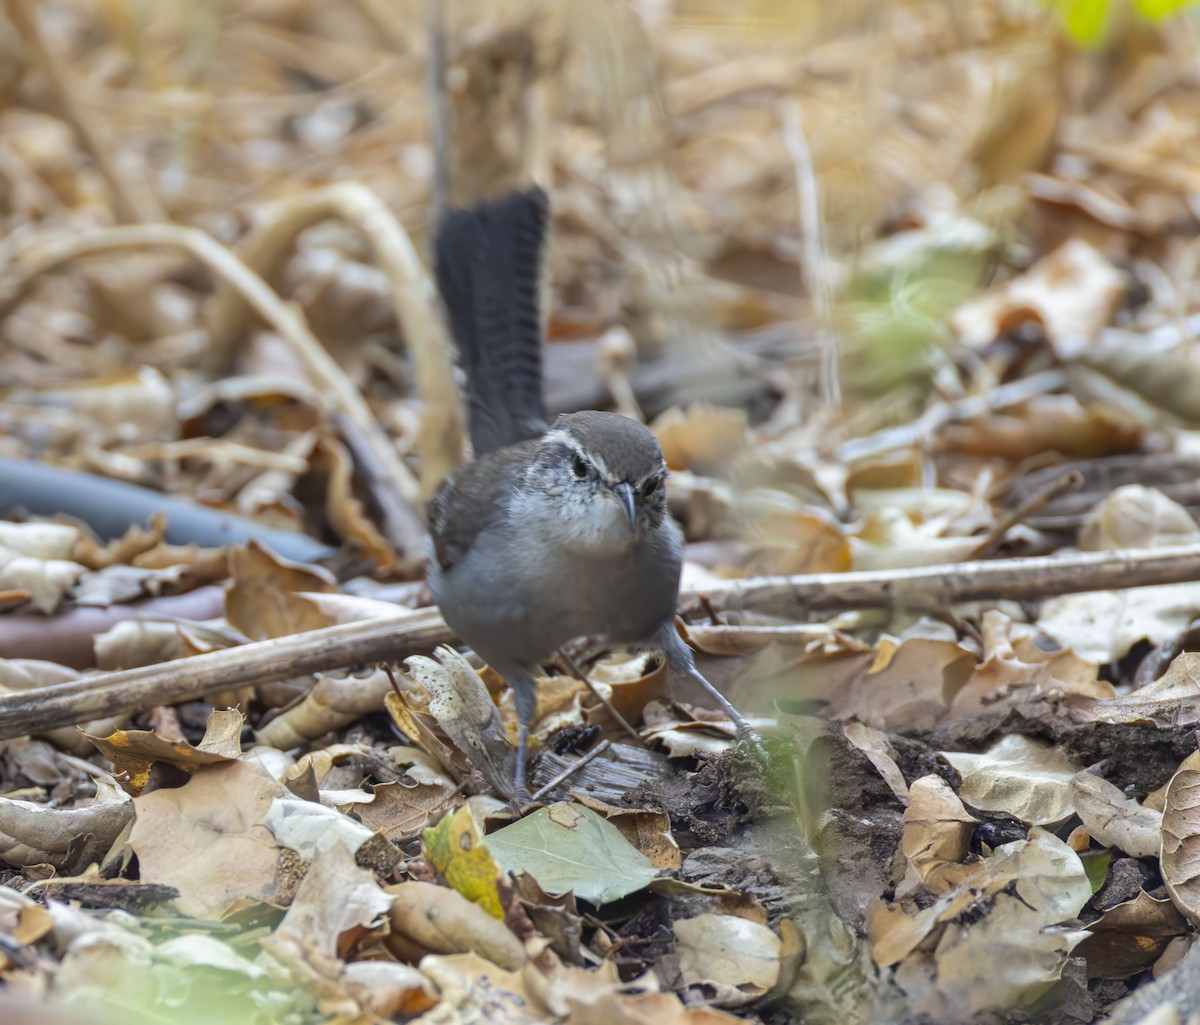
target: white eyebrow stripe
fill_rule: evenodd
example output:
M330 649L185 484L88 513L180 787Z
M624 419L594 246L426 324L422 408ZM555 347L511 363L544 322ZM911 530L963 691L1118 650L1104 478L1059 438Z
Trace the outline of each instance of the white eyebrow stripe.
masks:
M617 483L599 454L587 452L582 446L577 439L562 429L553 429L546 432L542 437L545 442L553 444L560 444L569 448L585 461L594 466L601 475L610 483Z

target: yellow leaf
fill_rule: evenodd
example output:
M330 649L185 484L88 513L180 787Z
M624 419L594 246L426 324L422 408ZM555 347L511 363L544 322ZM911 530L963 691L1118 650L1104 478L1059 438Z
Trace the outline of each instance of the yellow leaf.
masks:
M490 913L497 918L503 918L503 909L497 885L500 871L483 840L482 832L468 807L464 806L443 817L437 825L423 832L423 849L426 860L449 886Z

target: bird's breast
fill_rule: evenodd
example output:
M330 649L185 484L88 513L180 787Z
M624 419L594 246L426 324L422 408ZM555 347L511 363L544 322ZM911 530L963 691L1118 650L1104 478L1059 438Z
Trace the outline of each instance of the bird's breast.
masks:
M621 551L606 554L549 540L534 531L502 531L480 540L466 560L430 581L447 622L488 661L512 660L526 665L544 661L558 648L576 637L598 635L616 644L648 640L674 615L680 571L680 546L677 529L668 523Z

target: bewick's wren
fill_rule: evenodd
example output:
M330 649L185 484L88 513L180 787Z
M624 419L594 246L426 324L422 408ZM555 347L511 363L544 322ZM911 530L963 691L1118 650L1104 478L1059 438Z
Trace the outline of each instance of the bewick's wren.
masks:
M520 725L514 788L517 800L525 800L525 764L529 727L535 709L534 670L570 639L595 634L616 645L661 649L670 667L702 684L743 733L750 729L734 708L695 668L691 652L675 630L674 622L681 567L681 533L666 513L666 465L654 435L636 420L608 412L565 413L548 424L542 394L539 282L548 211L545 193L537 188L444 216L435 241L437 280L467 379L470 433L476 458L449 477L428 508L434 551L428 580L446 621L512 687Z

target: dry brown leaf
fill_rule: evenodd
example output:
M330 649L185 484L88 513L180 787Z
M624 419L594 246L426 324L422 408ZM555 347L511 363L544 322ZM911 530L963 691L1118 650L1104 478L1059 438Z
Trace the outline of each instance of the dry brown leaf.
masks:
M739 535L748 542L750 553L744 568L747 573L791 574L800 573L845 572L851 568L853 544L844 527L828 512L818 507L802 505L786 493L759 488L743 497L738 508L741 525Z
M1086 959L1089 978L1124 979L1143 971L1156 961L1174 937L1182 935L1188 931L1188 924L1170 899L1156 900L1142 889L1137 896L1105 911L1100 919L1088 925L1090 935L1076 948L1075 954Z
M511 790L511 773L508 768L511 748L502 728L498 711L480 677L462 655L448 646L437 648L436 659L416 655L405 662L408 672L429 694L429 710L448 737L499 793L506 794Z
M54 524L36 523L16 524L0 522L0 590L28 592L31 606L39 611L48 613L54 611L85 571L85 567L72 560L71 555L80 533L76 528Z
M8 401L16 405L69 409L79 431L98 431L103 435L119 433L123 441L165 441L175 439L179 434L175 388L159 369L143 365L136 369L57 388L46 388L9 394Z
M1019 625L998 610L988 610L983 613L981 628L984 641L985 656L970 679L954 698L950 711L953 716L966 718L1003 700L1017 700L1037 694L1059 692L1102 698L1112 697L1116 692L1111 684L1099 679L1099 664L1080 657L1070 650L1045 650L1044 639L1028 626Z
M544 1013L533 999L521 973L505 971L475 953L445 956L429 955L420 962L419 968L435 985L441 996L441 1003L432 1011L414 1020L410 1025L449 1025L453 1022L486 1021L490 1025L541 1025L545 1020Z
M218 919L239 902L271 900L277 892L276 879L281 853L265 821L273 801L288 793L258 762L244 760L200 768L182 788L157 790L133 799L137 817L128 843L138 856L141 881L176 887L180 894L175 903L181 912L201 918Z
M375 785L370 803L356 804L352 813L366 825L392 842L405 842L418 836L422 830L436 822L451 806L458 796L458 788L445 782L408 785L400 782Z
M192 621L188 622L135 619L120 621L94 639L97 668L108 670L119 670L160 663L209 651L225 646L233 641L233 637L225 637L220 630Z
M657 742L665 747L669 758L692 757L699 755L718 756L728 750L732 743L732 728L723 731L714 723L692 719L680 718L660 702L652 702L644 709L644 725L638 732L644 740Z
M1178 637L1200 611L1200 584L1187 583L1120 591L1082 593L1051 598L1043 602L1037 626L1082 657L1101 663L1118 660L1143 639L1159 645ZM1094 509L1081 535L1081 542L1101 551L1118 550L1131 543L1138 547L1155 547L1196 541L1200 531L1187 510L1154 489L1128 485L1112 493Z
M418 711L413 707L415 697L419 694L422 704L427 704L427 695L415 684L403 696L391 690L384 696L384 705L396 729L402 734L418 743L420 747L405 746L406 764L416 767L416 775L410 767L409 775L417 782L438 784L458 777L455 761L461 757L454 747L444 742L432 716ZM402 689L407 677L401 676L399 680Z
M1096 402L1084 403L1072 395L1047 395L1035 397L1017 407L985 414L964 423L947 425L938 436L946 450L975 456L1003 458L1014 462L1037 457L1049 451L1073 458L1090 458L1135 450L1145 433L1144 425L1110 404Z
M1079 547L1086 551L1119 551L1124 549L1193 544L1200 538L1200 528L1188 510L1156 489L1139 485L1126 485L1113 491L1090 512L1080 532Z
M313 456L313 465L322 467L328 476L328 488L326 496L326 514L333 529L345 541L355 543L365 556L384 570L393 569L397 564L395 552L365 513L361 503L353 493L353 464L349 453L341 442L329 437L322 437Z
M901 803L906 806L910 801L909 788L901 771L896 762L896 752L886 734L856 721L851 721L844 724L844 732L847 740L868 759Z
M595 663L587 669L588 679L601 694L605 695L615 708L629 721L636 721L645 705L650 701L666 697L668 677L666 661L656 653L614 654ZM600 708L594 708L595 715L588 721L596 721L604 716Z
M417 971L393 964L385 979L348 975L345 957L369 931L379 927L393 902L376 881L374 873L357 865L353 853L335 839L317 847L312 861L282 921L262 942L263 950L286 968L293 979L313 996L323 1014L353 1016L396 1004L414 1003L417 1010L429 1006L434 998L427 980Z
M0 887L0 933L8 938L8 948L14 955L35 944L53 930L55 923L53 915L31 899L7 887ZM0 952L0 975L6 974L16 963L6 954Z
M335 591L336 583L328 571L282 558L254 541L231 550L229 558L233 584L226 596L225 617L229 624L253 641L285 636L331 625L331 620L317 609L312 601L298 592Z
M165 516L159 514L154 516L148 528L137 524L131 524L122 536L101 544L89 531L81 530L72 551L72 558L92 571L113 565L132 564L135 560L160 546L166 533L167 523Z
M51 662L34 659L0 659L0 693L20 692L79 679L81 674L76 670ZM64 750L81 757L90 753L92 749L88 740L79 732L109 732L125 721L127 716L118 716L48 731L42 735Z
M940 720L953 699L975 670L976 659L973 653L955 642L916 637L899 641L885 637L877 645L874 663L850 679L839 693L831 695L831 712L839 719L855 719L879 730L929 729Z
M454 954L475 952L502 969L516 971L527 961L524 947L503 922L457 892L447 887L424 882L406 882L386 889L394 899L390 911L392 931L386 942L394 954L404 960L415 960L426 954Z
M1166 421L1194 425L1197 418L1195 396L1200 385L1200 359L1191 330L1169 321L1152 331L1108 329L1075 355L1079 363L1094 372L1095 381L1089 380L1086 370L1080 373L1085 386L1113 406L1123 405L1144 422Z
M512 876L513 892L520 905L538 930L546 938L555 954L566 964L582 965L584 961L582 944L583 936L583 920L574 894L551 895L541 888L531 874L524 872Z
M662 447L665 460L670 469L709 472L724 463L745 446L748 423L745 413L741 410L702 404L692 404L685 410L674 407L661 414L650 426Z
M930 904L877 904L868 913L867 928L876 962L896 966L895 977L906 987L911 1005L938 1020L967 1020L985 1010L1009 1010L1037 999L1058 979L1067 955L1086 933L1050 929L1075 916L1092 893L1078 855L1050 833L1034 827L1028 839L1003 845L979 862L979 873ZM959 920L970 909L972 914L966 923ZM1005 966L1003 973L995 970L997 963Z
M380 709L392 685L383 669L375 669L362 675L314 674L315 683L301 701L258 729L255 735L258 744L287 750L341 728L369 713Z
M140 794L148 782L153 763L162 762L190 772L201 766L236 760L241 755L240 736L245 719L238 710L216 710L210 714L205 735L199 745L193 746L185 740L166 739L151 731L130 731L118 730L104 737L84 735L112 763L117 771L128 773L127 789L134 795Z
M585 1004L576 998L567 997L571 1004L571 1013L564 1021L564 1025L737 1025L742 1019L712 1007L686 1007L675 994L654 992L635 994L605 993Z

